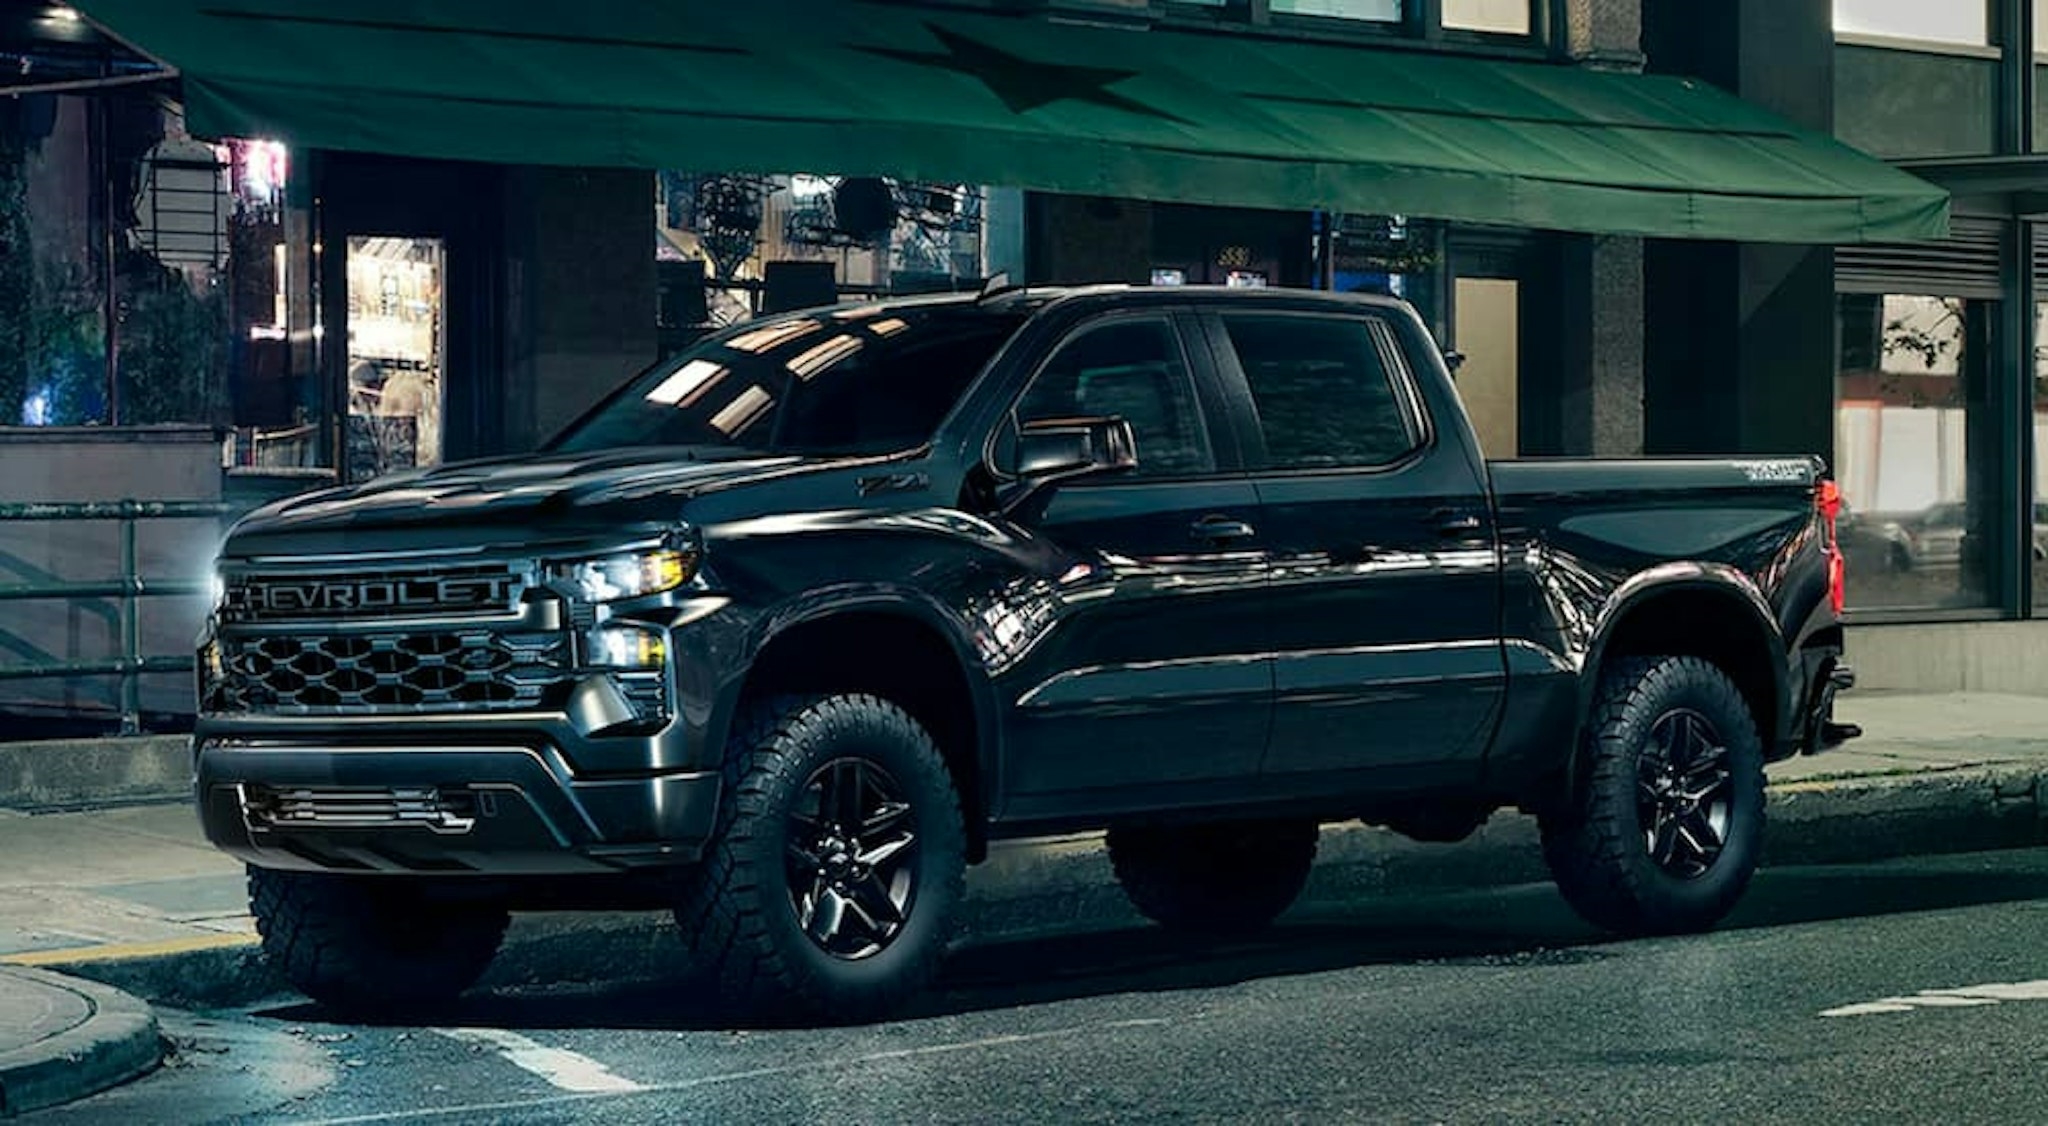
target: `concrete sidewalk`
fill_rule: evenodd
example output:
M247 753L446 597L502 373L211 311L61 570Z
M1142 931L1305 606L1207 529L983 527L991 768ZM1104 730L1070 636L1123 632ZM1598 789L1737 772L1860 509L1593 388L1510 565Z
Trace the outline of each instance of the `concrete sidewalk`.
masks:
M245 1004L284 990L257 955L239 865L204 844L189 803L172 800L98 810L0 815L0 964L55 970L125 989L150 1001L192 1007ZM1863 725L1866 736L1827 754L1780 764L1771 770L1767 865L1841 862L2048 843L2048 698L1976 695L1915 696L1849 693L1839 702L1839 719ZM1387 892L1467 889L1547 880L1532 819L1503 812L1461 845L1422 845L1355 824L1327 826L1305 901L1327 902ZM998 847L989 862L971 871L965 928L972 935L1018 934L1081 923L1100 925L1138 922L1116 888L1097 834ZM604 977L660 976L675 968L681 951L666 916L645 914L520 916L484 985L590 979L596 964ZM0 976L0 1018L24 985ZM34 792L75 802L78 779ZM144 750L149 777L165 777L160 746ZM603 958L590 957L592 941L603 942ZM130 782L123 794L148 797Z

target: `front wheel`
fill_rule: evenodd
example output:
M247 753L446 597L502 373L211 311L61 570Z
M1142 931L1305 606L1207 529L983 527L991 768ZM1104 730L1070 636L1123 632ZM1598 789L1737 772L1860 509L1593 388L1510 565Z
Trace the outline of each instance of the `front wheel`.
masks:
M1297 899L1309 876L1318 844L1318 824L1292 820L1147 827L1123 826L1110 829L1106 844L1114 872L1129 901L1141 914L1167 928L1200 934L1219 935L1246 933L1269 924Z
M250 902L266 959L300 992L345 1014L366 1016L405 1015L447 1004L477 981L495 955L509 922L509 913L497 903L438 898L418 882L398 877L367 877L248 868Z
M871 695L841 695L768 703L738 725L728 748L718 835L690 879L676 913L696 971L726 1003L752 1015L853 1022L881 1016L911 997L933 976L947 942L964 885L965 839L960 803L947 766L924 728L899 706Z
M1764 820L1763 755L1755 720L1741 692L1721 669L1697 657L1667 657L1625 660L1603 677L1582 747L1581 777L1572 803L1540 819L1543 851L1561 892L1577 913L1596 925L1624 934L1670 934L1707 930L1724 917L1745 891L1759 860Z

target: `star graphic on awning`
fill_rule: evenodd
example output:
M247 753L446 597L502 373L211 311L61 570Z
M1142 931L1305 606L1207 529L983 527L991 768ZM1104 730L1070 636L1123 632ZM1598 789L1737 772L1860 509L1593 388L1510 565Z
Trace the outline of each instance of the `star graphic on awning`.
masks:
M875 46L858 48L866 52L904 62L952 71L979 81L1013 112L1021 114L1061 101L1084 103L1184 123L1184 119L1114 91L1111 87L1139 74L1131 70L1048 63L1027 59L938 25L926 23L927 30L945 47L944 53Z

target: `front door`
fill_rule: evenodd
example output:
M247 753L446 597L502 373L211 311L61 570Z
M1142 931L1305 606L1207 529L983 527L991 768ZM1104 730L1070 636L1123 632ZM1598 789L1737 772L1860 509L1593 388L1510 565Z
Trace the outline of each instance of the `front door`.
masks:
M1469 781L1479 768L1506 681L1499 631L1500 599L1493 521L1478 465L1457 432L1435 432L1406 357L1426 339L1420 328L1375 311L1341 315L1219 308L1205 316L1211 346L1231 397L1245 416L1246 460L1260 499L1259 525L1272 559L1265 623L1276 666L1273 728L1263 771L1270 777L1373 773L1375 786Z
M1138 468L1125 475L1078 481L1057 488L1040 511L1019 517L1044 550L1054 551L1052 588L1020 598L1050 617L1042 635L1003 680L1012 706L1003 767L1011 815L1026 820L1041 812L1060 816L1191 803L1256 773L1267 734L1271 668L1258 649L1265 558L1254 522L1256 492L1238 468L1234 443L1220 424L1223 413L1186 347L1181 324L1168 313L1111 316L1081 325L1054 350L1014 407L1014 421L1112 415L1129 420L1136 438Z

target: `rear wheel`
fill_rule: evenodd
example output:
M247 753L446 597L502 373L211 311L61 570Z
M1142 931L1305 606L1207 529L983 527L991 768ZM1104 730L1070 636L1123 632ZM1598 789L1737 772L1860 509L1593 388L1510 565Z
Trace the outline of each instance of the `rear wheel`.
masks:
M900 1005L925 985L936 971L964 888L965 837L958 797L946 765L926 731L899 706L871 695L847 695L775 702L755 710L729 743L718 836L689 881L676 914L700 981L708 981L722 1000L751 1014L842 1021L873 1019Z
M1318 826L1315 822L1290 820L1173 826L1111 828L1106 841L1116 878L1137 911L1167 928L1201 934L1245 933L1269 924L1297 899L1310 873L1317 846Z
M1739 901L1757 867L1764 823L1763 748L1747 702L1727 675L1708 661L1687 656L1623 661L1603 678L1583 747L1582 776L1574 801L1565 809L1544 815L1540 820L1545 857L1565 898L1589 922L1625 934L1683 933L1711 928Z
M509 913L497 903L439 899L414 880L250 868L248 882L252 910L266 957L300 992L336 1010L355 1015L400 1015L445 1005L475 983L494 957L509 922Z

